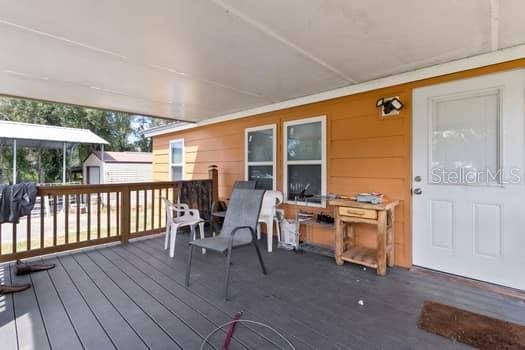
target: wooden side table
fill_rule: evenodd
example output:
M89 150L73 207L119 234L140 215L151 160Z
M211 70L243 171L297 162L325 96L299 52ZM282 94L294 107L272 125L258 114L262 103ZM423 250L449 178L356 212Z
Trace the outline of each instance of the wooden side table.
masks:
M385 275L387 263L390 267L394 265L394 238L395 208L400 202L396 200L389 200L379 204L364 203L348 200L338 200L332 200L328 203L335 207L336 215L335 222L336 226L335 235L335 259L337 264L341 266L345 262L350 262L359 264L376 269L378 275ZM377 244L375 249L358 246L355 241L354 224L370 224L376 226L377 230Z

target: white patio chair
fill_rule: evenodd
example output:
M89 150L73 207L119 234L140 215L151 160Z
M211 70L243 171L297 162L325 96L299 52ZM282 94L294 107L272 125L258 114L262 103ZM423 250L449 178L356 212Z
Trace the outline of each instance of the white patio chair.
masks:
M186 227L190 227L193 240L196 240L196 230L195 228L198 224L200 233L200 239L204 239L204 225L205 221L201 219L200 214L198 209L190 209L187 204L175 204L167 199L163 198L166 210L166 232L164 250L170 248L169 255L172 259L175 254L176 237L179 228ZM205 254L205 249L202 249L202 253ZM178 214L175 216L172 214L174 213Z
M283 202L283 194L278 191L266 191L263 198L262 207L259 216L257 228L257 236L259 240L261 237L261 223L265 223L267 232L267 248L268 252L272 252L273 240L273 225L274 221L276 222L277 236L278 241L280 242L280 220L278 216L276 207Z

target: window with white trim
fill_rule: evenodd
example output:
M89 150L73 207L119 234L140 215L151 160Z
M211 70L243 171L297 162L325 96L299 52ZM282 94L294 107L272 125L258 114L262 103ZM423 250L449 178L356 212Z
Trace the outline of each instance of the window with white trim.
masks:
M324 206L325 202L317 198L311 198L311 196L326 195L326 116L312 118L290 121L284 123L284 167L283 171L284 187L283 185L285 201L292 203L302 203L306 202Z
M276 156L276 124L268 125L245 129L245 180L257 180L257 188L269 190L276 190L276 168L275 164Z
M170 141L169 163L170 161L170 177L171 181L176 181L183 180L184 176L184 139L178 139Z

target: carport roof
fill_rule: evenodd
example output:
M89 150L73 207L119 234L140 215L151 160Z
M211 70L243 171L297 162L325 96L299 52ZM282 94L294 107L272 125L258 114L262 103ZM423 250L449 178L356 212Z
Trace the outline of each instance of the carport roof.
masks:
M109 144L108 142L91 131L87 129L72 128L44 125L16 122L5 121L0 121L0 143L4 143L7 141L17 140L17 147L31 147L54 148L62 148L64 143L73 144Z

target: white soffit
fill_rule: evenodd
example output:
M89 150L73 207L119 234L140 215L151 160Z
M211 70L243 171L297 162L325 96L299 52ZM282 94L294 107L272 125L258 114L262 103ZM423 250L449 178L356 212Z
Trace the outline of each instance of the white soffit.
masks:
M368 1L320 0L257 1L253 0L154 0L147 2L132 2L124 0L94 0L90 1L38 0L13 1L0 0L0 94L34 98L190 121L201 121L276 104L306 96L350 90L372 80L483 54L525 43L525 21L520 17L525 11L525 2L520 0L433 0Z

